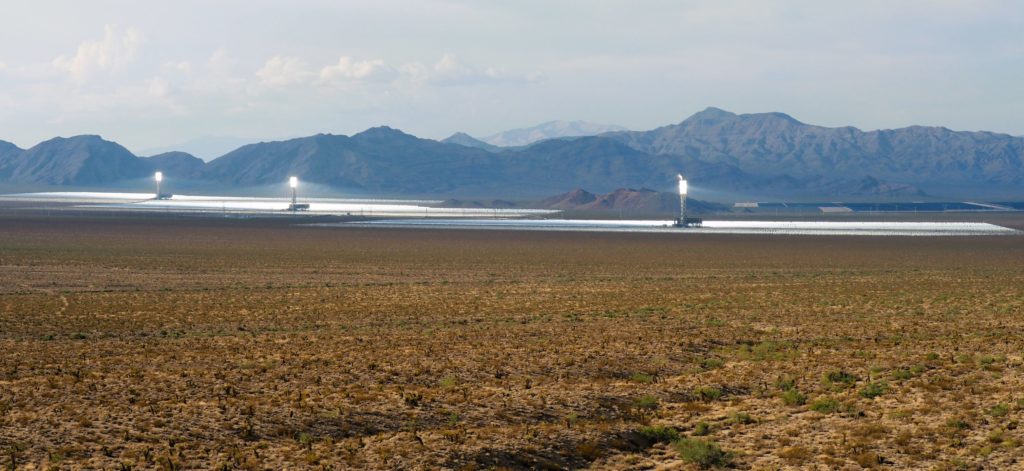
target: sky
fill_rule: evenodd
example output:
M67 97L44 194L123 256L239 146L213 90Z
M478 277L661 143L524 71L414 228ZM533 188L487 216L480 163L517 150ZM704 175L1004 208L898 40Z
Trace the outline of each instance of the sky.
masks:
M266 140L323 133L350 134L383 124L426 138L443 138L459 130L480 136L557 119L590 121L642 130L679 122L709 105L740 113L780 111L808 123L830 126L852 125L866 130L923 124L1024 135L1024 3L1016 0L859 0L855 2L808 0L519 0L513 1L149 0L38 0L4 5L0 44L0 137L24 148L58 135L99 134L138 152L211 136Z

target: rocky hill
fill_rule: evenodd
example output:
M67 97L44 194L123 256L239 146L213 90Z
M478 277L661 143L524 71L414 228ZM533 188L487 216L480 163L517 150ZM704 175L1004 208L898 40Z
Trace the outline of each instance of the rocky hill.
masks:
M146 163L118 144L93 135L84 135L67 138L54 138L0 160L0 178L10 182L28 184L69 185L99 185L145 177L152 170Z
M151 170L155 171L159 170L167 176L171 178L194 179L202 179L204 175L205 162L202 160L190 154L183 152L167 152L143 159Z
M857 181L868 178L881 182L885 185L910 186L937 193L948 192L951 186L961 190L990 189L998 188L1009 190L1024 183L1024 138L986 132L959 132L940 127L911 126L907 128L864 132L852 127L830 128L805 124L783 113L735 114L715 108L709 108L677 124L640 132L620 132L604 134L642 152L658 155L688 156L702 161L729 165L758 176L788 177L814 187L813 182L839 179Z
M693 197L716 200L801 198L825 200L918 197L979 198L993 196L1012 198L1024 197L1024 138L984 132L960 132L924 127L865 132L850 127L830 128L808 125L780 113L739 115L711 108L674 125L643 132L613 132L596 136L550 139L515 148L498 148L458 134L442 142L419 138L388 127L372 128L352 136L322 134L294 139L245 145L208 163L184 153L169 153L141 159L119 145L92 135L50 139L27 150L0 141L0 182L100 187L131 182L161 169L170 177L190 180L193 188L247 188L282 184L290 175L352 195L445 197L473 201L482 198L534 199L579 187L602 193L622 188L645 188L670 192L675 186L674 175L682 171L691 181Z

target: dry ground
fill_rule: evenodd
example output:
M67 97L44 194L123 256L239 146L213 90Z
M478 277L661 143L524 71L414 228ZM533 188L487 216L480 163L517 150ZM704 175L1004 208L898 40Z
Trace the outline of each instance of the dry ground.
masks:
M611 234L301 228L276 222L3 216L0 224L0 466L70 469L540 468L681 469L720 465L743 469L872 467L959 469L1024 467L1024 363L1024 237L954 238L864 238ZM695 439L722 448L693 451Z

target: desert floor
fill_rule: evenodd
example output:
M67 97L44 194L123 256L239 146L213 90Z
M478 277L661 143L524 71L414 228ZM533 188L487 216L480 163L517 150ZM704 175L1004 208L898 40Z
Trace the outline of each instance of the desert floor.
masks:
M10 215L0 216L0 465L18 468L162 469L438 469L546 468L669 469L727 466L743 469L809 468L998 469L1024 467L1024 236L929 238L709 236L296 227L280 221Z

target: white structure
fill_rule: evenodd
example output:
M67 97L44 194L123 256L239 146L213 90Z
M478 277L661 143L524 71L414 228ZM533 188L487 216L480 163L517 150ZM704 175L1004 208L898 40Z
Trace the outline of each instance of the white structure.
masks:
M686 179L680 174L677 175L678 181L678 188L680 200L680 204L679 217L680 222L684 222L686 217L686 199L688 191L688 183Z
M688 182L681 173L677 175L678 180L679 204L679 216L674 225L677 227L697 227L702 226L702 219L698 218L688 218L686 215L686 200L688 192Z
M163 175L161 171L156 171L154 175L154 179L156 183L156 199L162 199L161 188L161 183L163 179Z
M294 211L296 208L297 198L297 194L298 178L295 176L291 176L289 179L289 185L292 191L292 198L291 209Z
M295 176L290 176L289 179L289 185L292 191L292 200L289 206L288 210L293 211L305 211L310 208L310 204L297 204L297 194L298 178Z

